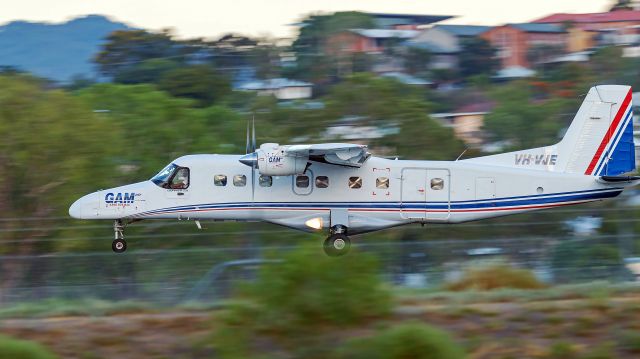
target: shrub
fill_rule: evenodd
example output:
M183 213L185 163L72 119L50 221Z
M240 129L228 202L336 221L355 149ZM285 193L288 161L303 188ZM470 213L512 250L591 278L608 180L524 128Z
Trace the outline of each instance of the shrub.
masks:
M39 344L31 341L21 340L1 335L0 336L0 359L56 359L57 357Z
M346 257L332 258L319 254L316 247L302 246L285 254L282 262L262 267L256 282L248 286L246 295L260 307L264 322L271 326L301 330L307 328L313 332L317 326L357 324L366 319L385 315L389 313L391 307L390 294L383 286L377 270L377 263L373 257L362 253Z
M467 290L491 290L499 288L534 289L544 288L546 286L539 281L531 271L523 269L514 268L504 264L497 264L484 267L472 269L467 271L460 280L448 284L447 289L456 291Z
M568 359L577 357L577 351L574 345L570 343L562 341L558 341L560 342L553 343L549 349L548 353L546 357L552 359Z
M446 332L424 324L412 322L398 325L389 329L385 329L370 337L353 339L344 344L337 352L336 357L340 359L393 359L397 358L428 359L451 359L464 358L465 354L463 350Z
M622 333L619 339L620 346L627 351L634 353L640 353L640 333L633 331L626 331Z
M217 316L218 322L210 342L222 358L236 358L255 357L264 352L264 346L271 351L292 353L293 357L326 358L333 349L326 345L327 338L349 326L360 324L389 315L391 308L391 295L383 285L378 273L377 261L369 255L360 253L346 257L330 258L318 252L317 247L302 246L273 258L282 260L262 267L255 282L245 284L238 293L238 297L229 308Z

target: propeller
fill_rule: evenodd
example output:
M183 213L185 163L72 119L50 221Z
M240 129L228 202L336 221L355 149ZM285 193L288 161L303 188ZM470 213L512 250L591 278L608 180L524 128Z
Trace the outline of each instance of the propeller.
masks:
M247 121L246 144L246 155L242 156L239 161L244 164L253 168L257 168L257 155L256 151L257 147L256 140L255 121L255 117L253 115L251 127L249 121Z

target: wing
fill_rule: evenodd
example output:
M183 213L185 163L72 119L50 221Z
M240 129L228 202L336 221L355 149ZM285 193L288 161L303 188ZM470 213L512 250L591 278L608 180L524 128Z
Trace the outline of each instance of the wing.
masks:
M361 167L371 155L367 150L367 146L354 144L342 143L328 143L326 144L294 145L288 146L284 150L285 154L295 156L308 156L309 160L352 167Z

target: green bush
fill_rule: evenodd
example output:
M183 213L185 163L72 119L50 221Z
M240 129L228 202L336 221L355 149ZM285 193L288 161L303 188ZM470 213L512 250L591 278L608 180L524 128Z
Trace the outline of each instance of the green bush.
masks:
M56 359L57 357L42 346L34 342L22 340L0 335L0 359Z
M640 333L633 331L628 330L622 333L619 338L619 343L622 348L627 351L634 353L640 353Z
M497 264L479 268L472 269L467 271L460 280L448 284L447 289L456 291L467 290L491 290L499 288L534 289L545 288L544 284L538 280L532 272L528 270L515 268L504 264Z
M259 273L258 280L247 288L246 295L261 308L263 322L268 323L270 327L288 328L297 331L305 329L313 331L320 326L357 324L367 319L387 315L391 309L390 293L383 285L378 273L378 265L374 258L360 252L347 257L331 258L318 252L317 246L302 246L283 255L282 262L264 266Z
M290 353L292 357L325 358L334 350L325 343L336 340L329 338L347 327L368 323L372 320L387 316L391 310L391 294L379 278L377 261L369 255L362 253L355 253L347 257L328 257L318 251L318 246L302 246L272 258L280 261L262 267L255 282L245 284L227 310L217 315L215 328L210 341L205 346L213 345L217 353L224 358L244 358L265 355L263 348L268 346L269 352Z
M405 358L420 359L456 359L465 357L464 351L446 332L424 324L412 323L401 324L391 328L383 330L370 337L353 339L344 344L337 352L336 359L401 359Z

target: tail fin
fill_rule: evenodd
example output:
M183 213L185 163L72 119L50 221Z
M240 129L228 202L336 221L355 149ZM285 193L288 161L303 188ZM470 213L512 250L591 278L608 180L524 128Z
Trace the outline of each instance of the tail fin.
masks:
M614 176L635 170L635 150L633 134L632 92L630 86L612 85L604 85L591 88L574 118L563 139L555 145L471 159L466 161L478 163L570 173L577 173L596 176Z

